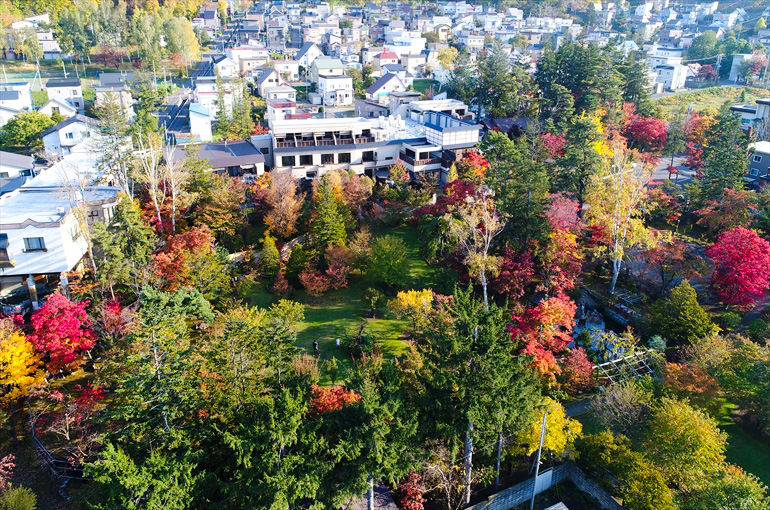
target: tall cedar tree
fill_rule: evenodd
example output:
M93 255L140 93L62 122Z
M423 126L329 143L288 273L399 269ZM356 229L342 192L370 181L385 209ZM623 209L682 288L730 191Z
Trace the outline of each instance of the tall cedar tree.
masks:
M748 161L746 136L740 128L740 118L725 108L717 118L717 123L708 128L704 134L704 140L702 144L704 168L702 178L698 181L699 187L698 199L700 203L710 200L716 200L720 198L726 188L734 190L743 190L745 185L744 178L746 174Z
M323 175L316 187L313 199L315 203L309 231L311 242L319 252L324 253L328 247L344 245L346 238L345 226L338 202L340 198L336 195L332 180L328 175Z
M679 345L693 343L717 331L708 314L698 303L696 293L687 280L685 280L673 289L669 297L654 304L651 310L651 321L659 335Z

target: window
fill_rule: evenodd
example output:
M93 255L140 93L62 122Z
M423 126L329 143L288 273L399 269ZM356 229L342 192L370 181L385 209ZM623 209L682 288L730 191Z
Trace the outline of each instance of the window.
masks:
M754 155L753 158L753 162L760 162L762 160L762 156L760 155Z
M311 155L300 155L300 165L313 165L313 156Z
M75 89L72 90L72 95L75 96L79 95L78 94L78 91Z
M351 161L351 154L349 153L340 153L338 157L338 162L341 163L350 163Z
M322 154L321 159L322 164L333 164L334 162L334 154Z
M282 166L294 166L295 164L295 156L283 156L282 159Z
M262 154L269 154L269 148L265 147L263 147L259 149Z
M7 172L0 172L0 178L7 178L9 177L9 173Z
M79 102L77 101L75 101L74 104L76 108L79 108L80 106Z
M759 175L758 174L758 169L755 168L751 168L750 171L750 175L755 176Z
M65 134L65 138L68 139L72 139L74 138L74 134L75 133L69 132Z
M366 162L370 162L374 161L374 151L364 151L362 154L362 161Z
M90 210L92 211L88 211L88 216L91 217L99 217L99 211L97 210Z
M27 252L42 251L47 251L45 245L44 238L40 237L33 238L24 238L25 250L23 251Z
M7 250L8 244L8 238L7 234L0 234L0 262L9 262L10 260Z

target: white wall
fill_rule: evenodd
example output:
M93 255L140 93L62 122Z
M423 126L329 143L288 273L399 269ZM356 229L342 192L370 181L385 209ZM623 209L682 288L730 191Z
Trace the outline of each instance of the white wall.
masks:
M8 254L10 259L14 261L14 266L2 270L1 276L57 273L71 270L80 261L87 251L85 239L82 235L73 240L73 233L77 232L77 222L72 214L68 214L62 222L53 227L41 228L29 225L22 229L11 229L3 228L2 233L8 234ZM24 238L35 238L44 237L46 251L24 253Z

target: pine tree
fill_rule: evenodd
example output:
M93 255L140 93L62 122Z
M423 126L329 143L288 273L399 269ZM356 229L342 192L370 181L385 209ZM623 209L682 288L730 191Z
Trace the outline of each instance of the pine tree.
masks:
M725 107L720 113L718 121L705 132L702 145L704 166L703 177L698 181L699 189L698 200L701 204L707 200L717 200L722 196L725 188L736 190L742 190L745 186L744 178L746 174L748 161L746 137L740 127L740 117L734 115Z
M276 275L280 269L280 254L276 246L274 238L267 232L264 237L259 262L259 270L262 277L271 281Z
M311 220L309 234L314 247L323 254L329 246L345 245L346 235L344 221L340 213L338 204L333 185L328 175L324 175L320 180L314 194L315 205L313 218Z
M681 344L693 343L717 331L717 327L713 324L709 315L698 303L696 293L687 280L685 280L672 290L669 297L654 304L651 311L651 320L656 331L662 336L671 341Z

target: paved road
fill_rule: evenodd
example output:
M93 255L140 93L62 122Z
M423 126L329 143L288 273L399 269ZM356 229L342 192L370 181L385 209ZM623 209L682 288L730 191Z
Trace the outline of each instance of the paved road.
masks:
M203 60L197 64L188 78L183 85L168 97L168 102L164 109L156 113L161 128L165 127L170 132L178 132L183 130L189 116L189 104L192 99L192 93L195 79L202 76L209 76L213 75L213 65L210 54L203 54Z
M680 184L688 183L694 176L694 172L688 168L683 166L683 164L686 158L683 156L675 156L673 166L679 170L678 176L673 174L671 177L671 181ZM670 178L667 168L671 163L671 157L662 157L656 168L652 178L653 182L662 182Z

